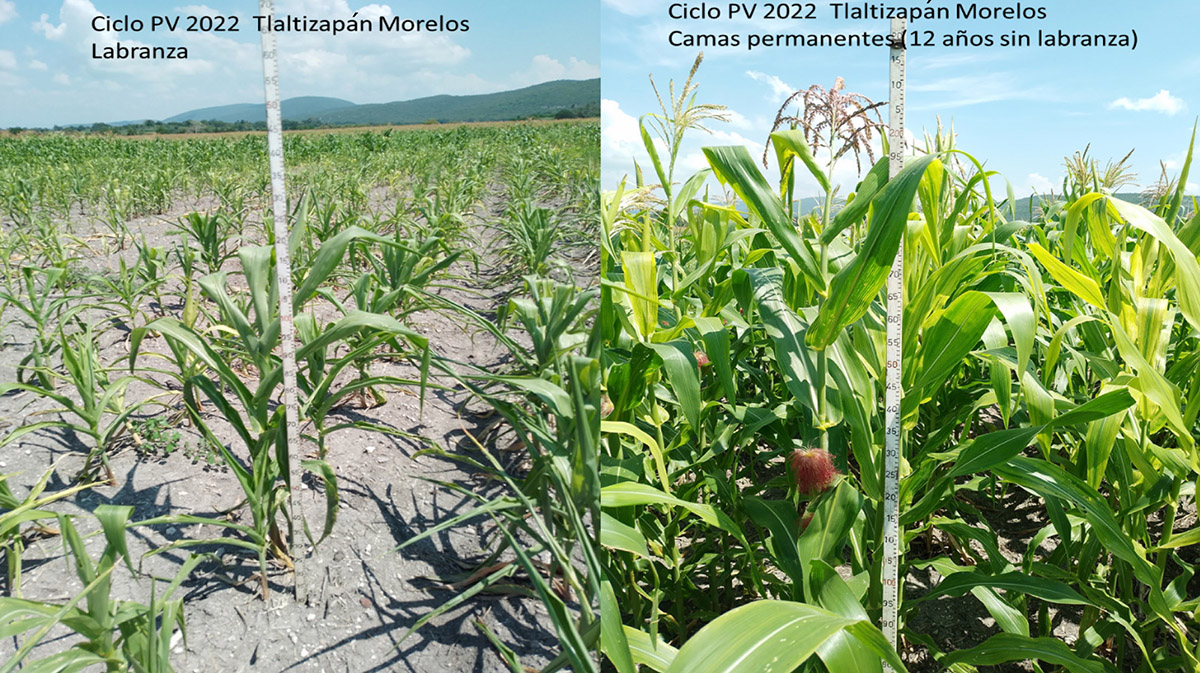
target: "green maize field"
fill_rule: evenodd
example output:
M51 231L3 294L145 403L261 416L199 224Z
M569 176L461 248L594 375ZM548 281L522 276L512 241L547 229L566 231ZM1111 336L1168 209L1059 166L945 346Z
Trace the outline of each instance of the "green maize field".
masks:
M610 670L684 673L881 671L885 662L898 671L1194 671L1200 668L1200 585L1193 581L1200 558L1195 491L1200 468L1200 219L1194 199L1184 195L1195 137L1178 139L1187 156L1177 178L1160 183L1134 203L1113 196L1128 181L1120 162L1104 168L1080 152L1069 159L1062 191L1019 209L1012 193L991 191L1005 182L940 128L924 138L895 179L859 134L876 120L866 99L817 87L793 96L802 110L769 130L770 171L743 146L705 147L706 169L687 175L674 170L681 141L723 114L721 106L699 104L692 76L640 122L650 162L603 194L600 315L603 380L600 506L602 649ZM882 635L883 425L887 301L902 301L902 446L898 506L902 525L898 655ZM830 184L836 157L864 159L858 184ZM904 296L886 297L885 284L896 253L903 254ZM801 211L796 175L822 186L813 209Z
M600 569L594 550L598 495L599 340L587 328L597 312L599 125L588 121L287 135L285 140L300 417L288 420L281 402L280 330L264 135L164 139L45 133L0 136L0 539L5 558L5 594L0 599L0 670L216 671L240 669L362 670L400 665L519 670L522 665L596 671ZM299 422L303 445L288 445L287 422ZM308 588L305 603L291 598L297 580ZM303 483L289 477L298 461Z

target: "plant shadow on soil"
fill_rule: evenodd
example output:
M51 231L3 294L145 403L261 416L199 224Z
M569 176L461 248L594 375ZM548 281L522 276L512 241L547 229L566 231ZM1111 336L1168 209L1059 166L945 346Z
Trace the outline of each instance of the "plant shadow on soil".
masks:
M458 594L445 580L488 555L487 520L444 531L397 553L395 546L441 521L466 511L475 501L433 482L451 482L492 497L498 492L457 461L427 455L414 458L425 442L349 428L329 436L329 460L340 478L341 506L332 535L314 549L301 548L301 566L310 588L307 604L297 604L291 595L293 575L283 567L269 568L270 598L260 598L257 557L224 544L146 554L180 540L218 538L227 531L210 525L158 525L131 528L127 537L133 562L146 574L136 579L121 567L113 574L113 599L147 601L152 577L170 580L192 550L210 555L181 586L187 622L186 640L174 645L172 663L180 673L218 671L463 671L497 673L509 670L474 621L481 621L530 666L543 667L557 652L557 639L541 601L524 595L478 595L431 621L397 647L403 634L419 619ZM180 425L181 444L193 450L143 456L128 448L109 458L118 486L99 486L50 507L73 516L93 559L104 549L92 512L100 503L134 506L133 521L170 513L221 518L243 498L232 472L194 460L204 445L195 428ZM373 409L346 404L336 411L337 423L363 421L426 437L455 454L475 450L461 445L463 392L449 378L430 377L451 390L428 389L422 410L415 394L390 390L388 404ZM11 482L19 497L56 461L61 461L47 492L67 487L89 449L71 430L47 429L27 436L5 449L2 473L20 472ZM502 367L508 356L485 331L464 327L462 320L429 310L413 317L412 327L429 338L439 355L491 371ZM23 596L28 599L63 602L83 589L57 538L33 539L24 556ZM491 320L514 288L491 282L498 272L489 258L476 275L474 267L461 262L455 272L466 290L447 289L443 293ZM31 349L30 329L16 324L5 327L6 345L0 349L0 380L15 380L17 364ZM0 419L15 427L52 404L22 394L0 397ZM162 222L198 207L195 202L179 205L165 217L135 222L151 245L170 245L173 239ZM313 525L324 519L323 498L315 484L297 492L300 510ZM106 363L128 355L127 333L119 327L106 332L100 346ZM64 649L79 639L60 625L34 651L39 658ZM416 368L406 363L379 362L376 373L415 379ZM215 422L216 438L243 453L232 429ZM11 638L0 643L0 659L7 659L18 646ZM96 254L81 263L101 269L112 260ZM143 352L166 352L160 339L143 342ZM130 388L129 396L156 391ZM484 239L478 247L486 252L492 241ZM528 583L511 578L530 594ZM170 390L170 378L158 382Z
M908 626L931 637L937 646L945 652L973 647L1002 631L980 601L970 594L959 597L942 596L924 603L908 618ZM966 501L982 515L982 523L997 534L1000 551L1010 563L1019 568L1035 533L1050 523L1043 500L1017 487L1011 485L996 500L977 494ZM1056 638L1072 645L1078 637L1083 607L1070 605L1045 604L1049 624L1044 628ZM945 553L961 565L963 558L939 535L928 545L921 536L910 547L910 560L930 559ZM933 569L913 569L909 571L905 593L910 599L924 595L943 578ZM942 669L923 646L912 644L906 663L911 673L933 673ZM1195 525L1195 502L1188 501L1181 504L1180 516L1175 525L1176 532L1183 532ZM1001 673L1025 673L1035 670L1028 662L1015 662L994 666L980 666L980 670ZM1039 629L1039 612L1043 605L1039 599L1028 597L1026 614L1035 637ZM1036 558L1053 551L1057 539L1051 535L1039 548ZM1196 563L1200 553L1185 547L1180 557L1189 563ZM1156 516L1147 523L1151 532L1162 529L1162 519ZM1164 585L1180 573L1172 563L1165 574ZM1194 578L1188 583L1191 590L1200 589L1200 578ZM1127 648L1137 648L1131 640L1127 640Z
M923 603L908 617L907 626L918 632L928 635L943 653L977 646L1001 631L995 620L980 601L971 594L958 597L941 596ZM1019 566L1032 534L1050 522L1043 506L1037 498L1017 487L1009 487L1000 499L972 498L967 503L982 515L986 527L996 533L1001 552L1010 563ZM944 533L933 536L919 536L910 543L909 560L926 560L946 555L961 565L974 565L973 561L948 542ZM925 594L943 579L933 568L910 568L906 581L905 595L913 599ZM1066 606L1051 606L1052 628L1056 636L1074 641L1081 612ZM912 644L905 662L911 673L930 673L943 670L923 646ZM979 670L1000 673L1025 673L1035 670L1028 662L1013 662L994 666L982 666ZM1038 609L1037 600L1030 598L1027 616L1034 620ZM974 545L973 550L982 554L982 549Z

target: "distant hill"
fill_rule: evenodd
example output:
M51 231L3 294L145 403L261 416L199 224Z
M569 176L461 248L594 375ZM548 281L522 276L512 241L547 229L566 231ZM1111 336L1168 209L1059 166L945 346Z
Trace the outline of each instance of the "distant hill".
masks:
M1052 198L1046 195L1033 196L1017 199L1015 203L1015 211L1018 219L1025 220L1031 220L1043 206L1043 202L1047 206L1063 199L1062 194L1057 194ZM1143 194L1135 192L1130 193L1118 193L1113 196L1123 201L1141 205L1143 200Z
M1061 195L1057 195L1052 199L1048 196L1036 196L1021 198L1015 201L1016 220L1033 220L1040 211L1043 203L1048 204L1062 200ZM819 209L823 204L823 197L805 197L798 201L800 214L807 214ZM1113 195L1117 198L1124 201L1141 205L1143 201L1143 194L1135 192L1121 193ZM1183 212L1190 212L1192 195L1184 198ZM841 208L844 203L843 199L837 198L831 211L835 212ZM918 200L914 205L919 211L920 205ZM1007 206L1002 209L1007 213Z
M204 108L188 111L163 120L167 122L208 121L219 121L231 123L243 121L252 122L265 122L265 106L261 103L246 103ZM309 96L292 98L282 101L281 110L283 119L300 121L318 116L333 110L355 107L353 102L337 98Z
M548 82L512 91L466 96L441 95L411 100L381 104L361 105L326 112L317 116L320 122L334 124L411 124L429 121L450 122L502 121L537 115L550 114L560 110L593 106L598 109L600 94L600 79L582 81L564 80Z
M511 91L465 96L440 95L412 100L378 104L358 105L346 100L326 97L302 97L283 100L281 108L283 120L295 121L316 120L322 124L339 125L416 124L434 120L440 122L504 121L534 116L548 116L565 110L576 116L599 116L600 79L586 80L558 80ZM167 122L212 121L230 122L265 122L265 111L262 103L246 103L191 110L163 120Z

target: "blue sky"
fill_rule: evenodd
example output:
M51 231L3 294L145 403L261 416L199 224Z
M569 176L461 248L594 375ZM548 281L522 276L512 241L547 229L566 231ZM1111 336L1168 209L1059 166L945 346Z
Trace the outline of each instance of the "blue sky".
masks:
M256 0L211 0L202 5L145 0L0 0L0 127L31 126L163 118L194 108L262 100L259 36L251 17L259 13ZM280 34L282 96L320 95L344 98L357 103L380 103L438 94L472 94L506 90L557 79L585 79L599 76L599 37L595 28L599 10L596 0L525 0L515 3L480 0L399 0L370 4L355 0L277 0L277 13L326 18L381 15L427 18L469 19L469 32L412 34L388 33L325 35ZM96 33L89 24L97 13L118 17L125 15L148 22L152 14L232 14L241 17L239 33L149 33ZM92 43L187 46L190 58L184 61L104 61L91 59Z
M1091 155L1104 162L1136 149L1131 160L1143 186L1158 179L1161 159L1177 175L1185 154L1193 123L1200 111L1200 48L1195 40L1195 27L1200 24L1200 3L1190 0L1139 2L1104 0L1085 3L1045 0L1048 18L1034 23L925 21L925 30L1006 33L1011 29L1098 33L1138 31L1137 50L1102 48L909 48L908 128L916 133L935 128L937 116L957 131L958 145L1007 177L1020 195L1061 187L1063 158L1091 143ZM826 2L819 2L817 21L678 21L669 19L665 0L601 0L604 118L604 189L613 189L622 175L632 174L632 156L652 175L637 133L637 117L659 109L646 75L652 74L663 91L669 79L682 83L698 49L669 46L666 35L674 29L698 33L888 31L887 21L833 21ZM887 99L887 48L796 49L766 48L749 51L743 48L707 48L698 76L698 102L727 104L734 117L730 123L712 123L713 136L696 133L681 151L677 179L705 166L700 146L745 143L759 156L778 108L790 92L817 84L828 87L841 75L848 89L876 100ZM857 180L852 160L843 161L834 172L845 193ZM952 6L956 3L936 0L902 5ZM815 181L800 185L800 194L816 193ZM1188 182L1200 183L1198 166ZM1013 2L985 2L977 4L1013 6Z

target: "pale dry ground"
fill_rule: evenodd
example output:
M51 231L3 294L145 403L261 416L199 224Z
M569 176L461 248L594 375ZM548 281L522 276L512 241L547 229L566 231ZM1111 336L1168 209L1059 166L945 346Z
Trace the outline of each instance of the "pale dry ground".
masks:
M463 574L472 561L480 561L489 526L462 526L396 553L396 545L469 506L469 502L422 478L480 487L457 463L427 457L412 459L423 444L353 429L331 436L329 460L338 473L342 505L334 532L302 565L313 588L307 604L298 606L290 596L291 574L278 568L271 578L272 596L266 603L257 594L256 559L233 548L215 549L218 560L205 562L185 585L187 641L177 643L173 660L178 671L508 671L473 622L480 619L521 656L524 664L541 667L555 654L556 637L539 600L513 595L484 595L431 622L397 648L401 635L420 617L455 594L441 579ZM128 449L111 458L119 485L98 487L51 508L83 516L102 502L134 506L133 520L166 514L212 515L235 507L242 499L239 485L227 469L194 461L179 450L168 457L147 459ZM453 391L430 391L422 411L415 390L394 390L387 404L370 410L349 405L341 411L342 419L364 419L430 438L447 449L462 450L463 429L471 427L456 411L465 396ZM19 497L56 460L60 466L48 491L64 487L80 468L85 449L71 432L43 431L0 450L0 473L21 473L11 481ZM487 368L499 367L505 357L488 334L464 327L461 320L426 311L413 317L409 326L427 336L437 353ZM25 555L24 597L63 602L82 588L56 537L34 542ZM486 253L481 260L481 276L460 281L465 290L448 290L450 297L488 316L511 288L488 286L494 260ZM134 559L172 540L218 536L213 526L164 527L131 529L128 535ZM16 363L28 352L30 333L10 312L4 316L0 380L14 381ZM213 206L209 201L183 200L169 213L132 222L131 230L144 232L152 245L170 245L169 223L183 213ZM0 397L0 427L47 419L33 415L54 405L25 393ZM123 567L115 571L114 597L147 601L150 580L133 581ZM144 572L170 579L187 553L177 550L144 559ZM105 334L103 356L108 362L129 353L125 332L116 327ZM311 488L299 494L307 517L317 529L323 517L323 497ZM68 646L67 629L59 628L39 650L46 653ZM498 216L501 202L490 198L474 218L476 225ZM84 262L93 273L115 263L115 257L91 255ZM415 377L413 366L377 365L374 372ZM80 516L75 521L84 535L98 530L94 517ZM185 445L194 452L200 444L196 431L182 426ZM0 643L0 658L10 657L16 645L12 638ZM87 541L94 558L104 548L100 535ZM130 388L130 399L156 392L144 385ZM492 243L491 231L478 226L483 251ZM219 439L236 443L232 430L216 426ZM476 273L473 265L459 263L454 271L464 276ZM142 350L164 352L164 346L150 339ZM81 214L75 230L87 231L86 216ZM525 590L528 582L517 580L514 592ZM173 413L152 407L146 413Z

